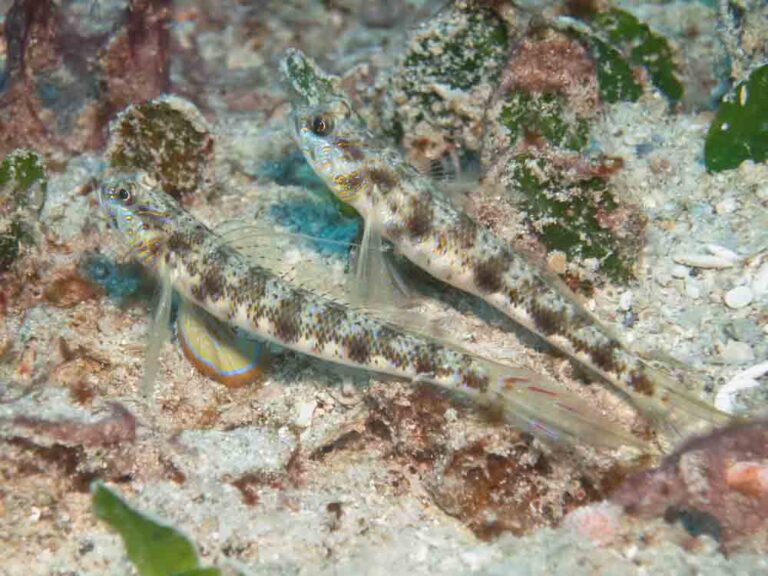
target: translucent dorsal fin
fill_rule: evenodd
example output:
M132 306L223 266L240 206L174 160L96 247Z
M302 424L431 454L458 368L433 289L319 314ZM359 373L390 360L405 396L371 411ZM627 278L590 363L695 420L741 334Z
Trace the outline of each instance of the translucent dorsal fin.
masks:
M267 359L266 348L262 342L241 335L200 308L183 300L179 306L176 325L179 339L183 353L190 363L200 372L210 378L230 388L240 387L260 380L263 376L264 365Z

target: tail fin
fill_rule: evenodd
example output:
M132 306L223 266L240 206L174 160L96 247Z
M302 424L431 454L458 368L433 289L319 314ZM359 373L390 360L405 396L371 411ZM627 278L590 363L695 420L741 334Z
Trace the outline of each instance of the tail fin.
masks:
M625 446L644 451L651 451L648 445L605 417L579 397L541 375L524 369L516 369L493 362L490 366L491 376L490 401L502 408L505 418L512 424L523 428L549 441L583 442L601 447L614 448Z
M723 426L733 422L734 418L711 405L693 396L681 388L682 385L673 378L662 371L654 368L643 361L643 372L660 390L650 398L637 394L633 394L633 399L638 406L666 436L666 443L677 445L683 440L693 436L709 432L713 428Z

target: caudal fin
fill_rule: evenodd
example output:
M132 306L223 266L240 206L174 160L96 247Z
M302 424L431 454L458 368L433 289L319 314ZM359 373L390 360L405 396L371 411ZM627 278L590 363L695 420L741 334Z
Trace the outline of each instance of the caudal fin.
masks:
M638 405L664 435L664 442L672 447L692 436L710 432L713 428L725 426L733 421L733 417L719 410L715 407L693 396L682 388L680 383L660 370L655 369L643 361L643 372L658 390L650 399L636 393L633 398Z
M615 448L625 446L640 450L648 450L649 446L606 417L579 397L541 375L522 369L515 369L502 365L492 365L492 386L488 393L493 395L492 401L501 407L507 420L514 425L519 426L549 441L581 442L600 447Z

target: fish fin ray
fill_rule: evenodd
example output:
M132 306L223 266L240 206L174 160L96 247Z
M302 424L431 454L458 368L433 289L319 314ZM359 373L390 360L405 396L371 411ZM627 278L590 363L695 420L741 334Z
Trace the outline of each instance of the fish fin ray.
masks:
M160 368L160 356L163 344L170 339L170 321L173 290L170 278L167 271L161 269L158 275L159 283L154 297L153 314L149 327L144 363L144 370L141 383L141 388L146 400L151 398Z
M513 368L500 363L488 362L491 379L490 393L501 407L507 420L514 425L520 426L538 436L550 441L583 442L600 447L617 448L624 446L644 451L649 449L648 445L610 420L577 395L556 384L545 376L526 369Z

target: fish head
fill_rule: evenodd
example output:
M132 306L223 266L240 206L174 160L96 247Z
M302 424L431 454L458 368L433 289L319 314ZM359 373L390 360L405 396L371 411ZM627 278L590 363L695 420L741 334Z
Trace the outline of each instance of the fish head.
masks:
M99 203L114 227L121 232L128 245L147 265L151 265L161 252L165 242L172 231L173 214L180 210L174 200L163 191L158 181L144 172L138 171L129 173L115 173L104 179L99 187Z
M371 190L370 166L373 159L372 136L366 127L364 122L352 109L348 102L342 98L333 98L318 104L294 105L292 116L292 125L295 138L307 161L335 195L343 202L359 209L364 204Z

